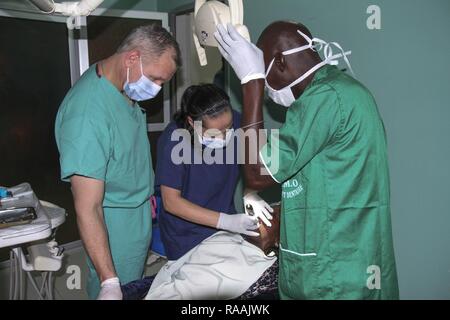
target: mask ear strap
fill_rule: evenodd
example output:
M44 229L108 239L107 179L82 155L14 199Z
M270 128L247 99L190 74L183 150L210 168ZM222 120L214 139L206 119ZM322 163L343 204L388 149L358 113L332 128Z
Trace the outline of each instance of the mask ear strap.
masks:
M331 46L332 44L336 47L341 51L341 55L335 55L338 57L342 57L346 63L349 68L350 72L355 75L352 68L347 56L351 54L351 51L345 52L343 48L336 42L332 42L328 43L322 39L316 38L311 39L305 34L299 30L297 31L303 38L309 42L312 49L318 52L324 49L325 60L329 62L336 65L338 62L334 58ZM319 47L320 48L316 49L314 43L318 43Z
M129 75L130 69L131 68L127 67L127 83L129 83Z
M312 39L301 31L299 30L296 31L308 42L311 47L313 43L313 39Z
M292 54L306 50L310 48L312 48L310 44L296 48L292 49L282 52L282 55L286 56ZM275 59L274 57L269 65L269 66L266 72L266 79L272 67L275 61Z
M285 56L310 49L311 49L317 52L322 50L322 48L328 44L325 41L318 38L314 38L312 39L301 31L297 29L297 32L309 43L306 45L304 45L300 47L292 49L283 52L281 53ZM269 65L269 66L266 73L266 85L269 87L267 80L267 77L275 61L275 57ZM316 42L320 48L316 49L314 44L315 42Z
M325 49L324 52L325 59L331 64L333 65L337 65L338 63L337 59L342 57L346 63L348 67L350 72L355 76L355 74L347 57L347 56L351 54L351 50L346 52L344 50L338 43L334 42L330 42ZM332 50L331 45L335 46L341 53L334 55Z
M266 79L268 75L271 70L272 67L275 60L275 58L273 58L270 64L269 65L269 66L266 72Z
M306 50L310 48L312 48L311 44L309 44L296 48L292 49L282 52L282 53L284 56L292 54Z
M289 85L282 89L281 90L285 89L286 88L291 88L300 83L308 77L314 72L323 66L327 64L327 61L325 60L321 62L313 67L305 73L299 78Z
M285 51L282 52L282 55L286 56L292 54L306 50L311 48L312 50L313 48L313 40L309 38L306 34L303 33L299 30L296 31L309 43L306 45L304 45L300 47L295 48ZM274 58L269 65L269 66L266 73L266 77L267 77L272 67L275 60L275 58Z
M139 56L140 62L141 75L143 75L143 69L142 60L141 56Z

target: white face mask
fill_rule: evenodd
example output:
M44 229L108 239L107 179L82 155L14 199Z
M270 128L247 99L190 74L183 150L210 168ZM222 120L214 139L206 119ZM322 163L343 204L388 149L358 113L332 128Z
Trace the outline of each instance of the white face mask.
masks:
M311 39L299 30L297 30L300 35L309 43L303 46L282 52L284 56L310 49L318 52L323 49L325 60L313 67L289 85L279 90L275 90L268 84L267 79L276 58L273 58L266 72L266 80L265 84L268 95L275 103L289 108L296 100L291 89L291 88L300 83L307 78L313 73L326 64L337 65L338 63L337 59L343 57L353 75L353 71L346 55L351 55L351 51L345 52L339 44L335 42L328 43L318 38ZM332 45L339 49L341 53L333 55L331 45Z
M228 144L232 137L234 133L234 129L229 129L226 131L226 135L225 139L217 138L205 137L197 132L197 135L199 140L201 144L209 148L214 149L218 149L223 148L228 145Z

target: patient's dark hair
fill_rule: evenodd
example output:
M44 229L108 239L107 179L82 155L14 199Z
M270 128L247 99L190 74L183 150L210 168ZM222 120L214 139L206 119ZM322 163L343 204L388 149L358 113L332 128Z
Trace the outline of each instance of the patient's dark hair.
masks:
M175 114L173 118L179 127L189 130L189 131L193 137L193 129L189 123L188 117L191 117L193 121L201 121L204 116L214 118L231 109L229 96L219 87L213 84L203 84L199 85L194 85L187 88L184 93L181 100L181 109Z

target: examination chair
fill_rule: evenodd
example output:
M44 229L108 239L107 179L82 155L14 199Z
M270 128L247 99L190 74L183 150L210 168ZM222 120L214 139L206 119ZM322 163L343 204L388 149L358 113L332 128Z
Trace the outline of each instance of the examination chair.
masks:
M272 225L270 228L261 222L259 229L260 236L256 237L244 236L245 240L259 248L267 255L278 255L279 234L280 220L280 208L279 204L273 204L272 206L274 210L271 221ZM267 269L257 281L241 296L237 299L249 300L254 299L258 300L273 299L278 299L277 285L278 264L277 260L271 267ZM156 276L153 276L131 282L122 286L123 298L125 300L140 300L144 298L149 290Z

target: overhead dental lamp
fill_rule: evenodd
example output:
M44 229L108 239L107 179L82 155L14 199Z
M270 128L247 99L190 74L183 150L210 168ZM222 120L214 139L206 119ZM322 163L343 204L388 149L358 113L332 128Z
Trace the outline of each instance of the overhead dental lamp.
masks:
M57 3L52 0L28 0L33 4L40 10L45 13L51 14L54 13L59 13L66 16L87 16L101 4L105 0L86 0L66 2Z
M250 41L250 36L248 30L244 24L243 26L243 4L242 0L228 0L228 5L222 2L215 0L196 0L195 2L194 25L193 36L201 67L207 65L207 60L205 46L214 47L218 47L218 44L214 36L217 24L232 24L243 37Z
M78 24L73 21L81 16L87 16L99 6L104 0L83 0L79 1L63 2L59 3L52 0L29 0L32 4L38 8L41 12L49 14L53 14L57 13L69 17L67 20L67 28L72 29Z

